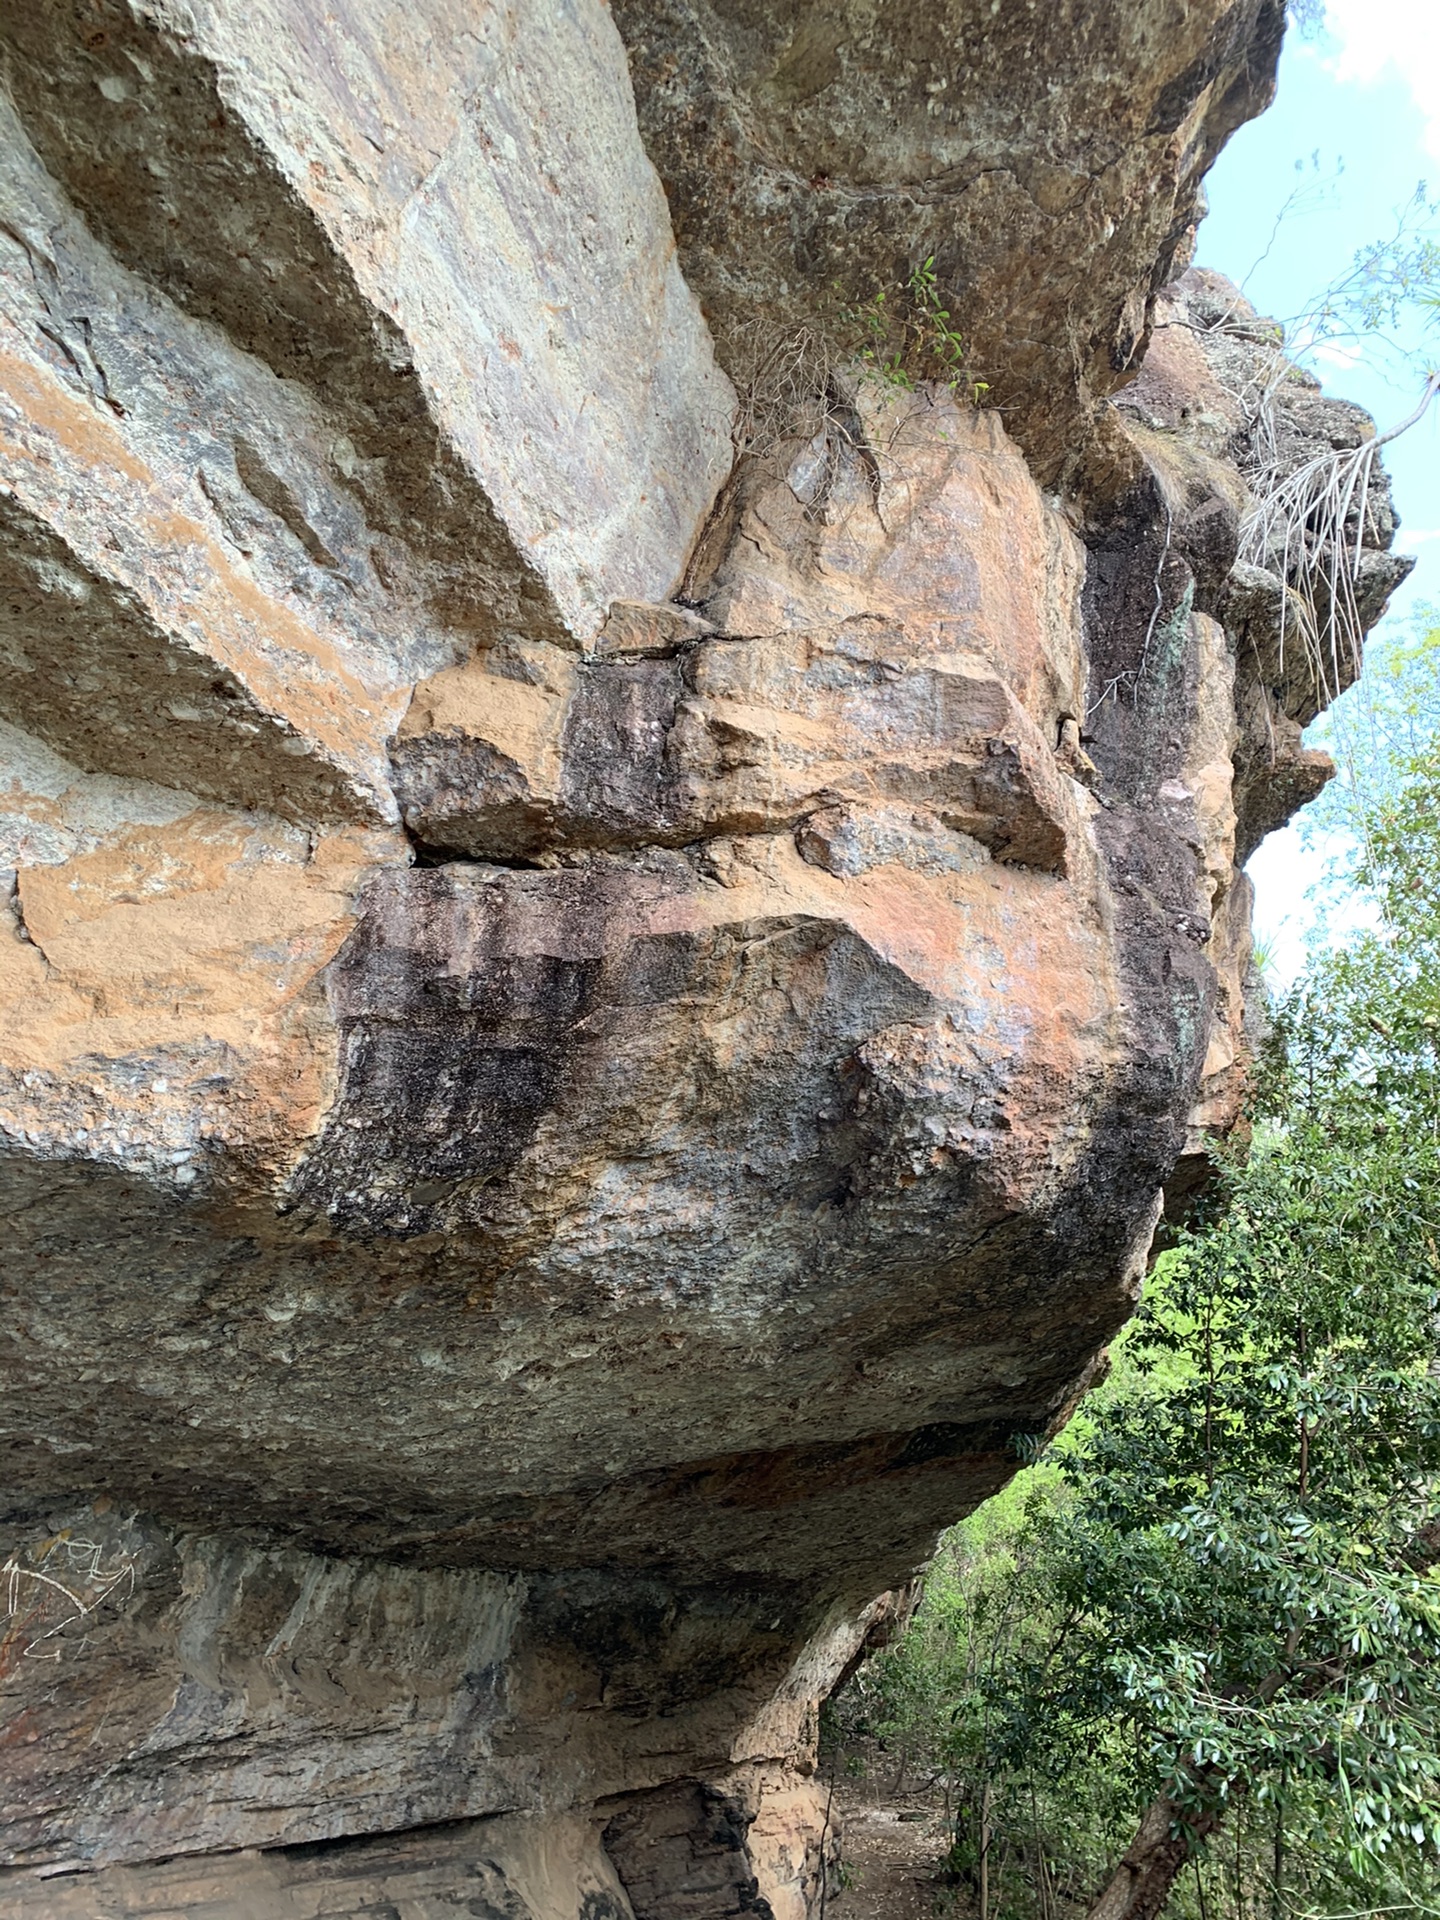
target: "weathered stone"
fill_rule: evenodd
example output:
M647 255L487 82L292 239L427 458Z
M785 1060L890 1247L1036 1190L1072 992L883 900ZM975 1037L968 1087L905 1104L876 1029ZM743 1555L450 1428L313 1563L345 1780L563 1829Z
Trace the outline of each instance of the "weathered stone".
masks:
M265 1851L251 1850L215 1855L184 1855L155 1866L113 1868L97 1887L95 1876L48 1878L39 1892L46 1920L127 1920L127 1916L199 1916L201 1920L250 1920L273 1915L290 1920L385 1920L450 1920L457 1911L472 1920L529 1920L529 1915L555 1915L558 1920L632 1920L633 1910L592 1820L500 1815L480 1822L450 1823L407 1833Z
M912 802L1001 857L1053 871L1079 818L1055 749L1064 720L1080 707L1083 671L1076 614L1080 561L1073 535L1043 504L1021 460L993 419L936 396L922 406L867 395L866 439L857 446L838 433L826 451L824 500L798 498L790 454L752 469L735 510L735 539L713 578L696 587L717 630L671 621L664 646L636 644L636 615L621 616L630 641L579 667L478 660L421 685L398 736L394 776L406 823L424 844L477 858L531 856L548 849L684 845L710 835L775 831L828 804Z
M1184 1151L1167 1190L1173 1210L1208 1177L1209 1144L1232 1129L1241 1115L1247 1055L1250 889L1239 868L1263 838L1319 792L1334 772L1328 754L1302 745L1302 729L1358 672L1358 654L1331 638L1324 662L1303 644L1295 588L1280 578L1285 556L1273 555L1276 572L1236 559L1239 528L1253 501L1248 481L1263 485L1324 451L1358 447L1375 429L1358 407L1322 396L1313 378L1284 359L1275 323L1260 318L1229 281L1192 269L1162 295L1145 365L1114 407L1145 467L1092 528L1092 591L1106 581L1119 618L1092 659L1091 751L1113 781L1152 783L1158 770L1169 775L1156 792L1165 806L1194 811L1189 834L1209 911L1196 936L1208 939L1218 990L1216 1017ZM1385 476L1377 464L1367 495L1356 578L1354 604L1358 626L1372 626L1414 562L1387 551L1397 525ZM1181 733L1172 728L1177 674L1194 674L1194 722ZM1181 639L1186 629L1201 646L1188 667ZM1329 612L1323 601L1312 612L1323 635Z
M613 603L595 644L595 652L600 656L629 655L670 655L686 644L705 638L714 631L713 626L688 608L672 603L658 605L654 603L617 601Z
M1087 462L1098 400L1122 383L1144 353L1150 299L1172 276L1195 218L1200 180L1229 133L1268 102L1284 23L1281 0L1132 0L1123 5L1040 6L955 0L882 18L863 0L807 0L781 9L744 0L617 0L616 16L629 48L642 130L667 188L683 265L737 377L765 359L746 349L757 324L777 341L818 332L844 352L864 344L863 327L845 317L884 291L892 302L913 267L932 256L948 310L963 337L972 375L983 380L1044 481Z
M331 11L323 31L282 4L253 7L27 0L9 12L0 49L18 113L50 172L115 258L281 376L314 393L329 416L325 465L377 530L419 547L451 619L589 636L613 599L667 595L729 463L731 397L673 253L660 186L639 142L622 47L604 7L586 0L558 10L522 0L484 15L448 0L403 9ZM110 363L103 338L86 344L79 376ZM130 407L130 388L110 382L110 399Z
M832 268L859 299L932 231L1003 410L793 355L758 435L732 417L637 126L621 42L603 8L342 5L320 25L292 1L27 0L2 19L0 508L9 537L0 605L0 1173L4 1210L0 1916L480 1914L535 1920L814 1913L837 1840L813 1773L816 1713L944 1525L1004 1484L1028 1443L1064 1420L1134 1298L1165 1188L1177 1208L1243 1093L1249 893L1236 861L1323 769L1299 741L1325 690L1277 634L1278 575L1234 565L1254 432L1245 397L1264 326L1204 275L1167 293L1143 379L1095 411L1142 339L1208 154L1269 83L1277 8L925 9L901 22L618 9L686 262L730 350L744 301L760 328L823 327ZM1291 382L1281 397L1288 458L1364 423ZM1365 620L1400 573L1380 490L1366 532Z

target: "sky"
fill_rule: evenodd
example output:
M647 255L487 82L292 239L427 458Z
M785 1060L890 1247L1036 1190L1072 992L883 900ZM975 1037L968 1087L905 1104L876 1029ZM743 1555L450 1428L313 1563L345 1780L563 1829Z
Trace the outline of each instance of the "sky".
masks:
M1323 31L1303 37L1292 28L1283 54L1276 100L1268 112L1236 133L1207 179L1211 212L1201 225L1197 260L1238 282L1261 312L1291 319L1348 268L1357 249L1386 236L1421 181L1440 194L1440 4L1435 0L1327 0ZM1269 950L1271 983L1286 985L1303 966L1306 934L1324 917L1324 902L1308 897L1324 868L1324 851L1305 848L1293 828L1271 836L1248 864L1256 889L1256 934ZM1402 525L1395 547L1416 557L1416 570L1392 603L1391 619L1403 618L1421 602L1440 602L1440 406L1385 454ZM1383 430L1405 418L1418 398L1416 373L1380 342L1321 342L1309 363L1329 393L1364 404Z

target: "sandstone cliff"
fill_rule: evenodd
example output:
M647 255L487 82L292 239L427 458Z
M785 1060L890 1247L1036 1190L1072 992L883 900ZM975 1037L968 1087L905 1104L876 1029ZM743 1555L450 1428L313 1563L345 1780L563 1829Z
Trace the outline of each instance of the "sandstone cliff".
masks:
M1268 94L1281 29L1279 0L1130 0L1104 7L929 0L901 19L869 7L695 0L336 0L14 0L0 19L0 828L0 1173L6 1209L0 1915L504 1916L504 1920L804 1919L835 1843L812 1767L816 1707L942 1527L1003 1483L1027 1442L1062 1421L1133 1302L1157 1215L1239 1111L1249 899L1237 861L1325 777L1299 738L1324 692L1286 630L1275 568L1235 564L1260 386L1295 455L1370 429L1275 363L1271 334L1223 283L1182 271L1204 167ZM929 257L966 341L965 382L904 385L856 363L855 317ZM1365 620L1403 574L1381 486L1365 529Z

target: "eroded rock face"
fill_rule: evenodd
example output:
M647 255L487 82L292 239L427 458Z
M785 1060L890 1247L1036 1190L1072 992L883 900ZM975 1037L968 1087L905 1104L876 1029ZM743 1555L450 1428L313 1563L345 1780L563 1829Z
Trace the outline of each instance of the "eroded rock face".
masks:
M1069 492L1023 405L1011 416L833 368L732 471L732 394L677 262L657 161L696 286L743 285L777 317L824 293L827 262L750 246L756 165L733 166L728 214L696 240L673 142L740 109L683 36L623 7L639 120L616 27L601 7L335 9L97 4L18 7L0 23L6 168L0 690L8 933L0 927L0 1121L7 1220L0 1915L473 1913L519 1920L638 1920L814 1910L836 1839L812 1768L816 1709L944 1526L1005 1482L1027 1441L1063 1420L1133 1302L1162 1195L1239 1112L1249 903L1236 860L1317 775L1298 738L1317 688L1268 638L1279 580L1234 562L1250 447L1246 311L1196 275L1166 294L1145 375L1100 416L1095 373L977 291L972 327L1011 328L1022 381L1080 436ZM999 225L1145 333L1145 297L1213 143L1263 93L1274 37L1264 9L1159 11L1137 0L1094 29L1015 10L921 14L918 42L791 22L787 114L840 87L855 142L892 70L918 85L942 55L972 82L934 137L1010 152L1045 225ZM1046 186L1055 152L1116 144L1136 113L1159 127L1126 158L1115 255L1094 249L1093 188ZM1043 126L988 76L1019 34L1068 104ZM874 163L929 194L918 107ZM1295 452L1357 420L1291 383ZM1399 576L1377 493L1366 617Z
M780 320L844 334L843 315L895 286L930 255L951 297L974 375L984 379L1043 481L1091 465L1098 401L1126 379L1145 348L1151 297L1171 278L1195 217L1200 180L1228 135L1269 101L1283 24L1281 0L1132 0L1120 5L990 5L988 0L945 0L891 16L864 0L809 0L779 9L753 0L618 0L617 18L628 43L642 129L666 184L683 263L727 354L739 367L757 306Z
M1071 535L1043 502L997 420L936 397L921 407L874 392L863 394L853 433L831 423L744 482L731 545L704 590L707 618L680 627L664 609L622 608L593 660L547 662L529 677L510 655L482 655L419 686L394 748L395 785L406 823L423 844L481 859L689 844L719 836L790 831L823 809L920 809L938 828L974 841L995 857L1050 872L1062 866L1074 803L1054 756L1062 717L1079 710L1083 670L1074 618L1080 563ZM987 497L1011 504L1006 518L979 509Z
M1205 1175L1208 1138L1228 1132L1239 1115L1245 1064L1250 892L1239 863L1328 782L1334 768L1325 752L1303 746L1302 730L1359 670L1359 647L1328 628L1307 648L1294 606L1284 615L1286 553L1275 546L1249 561L1236 559L1236 532L1253 504L1250 487L1324 454L1355 448L1374 435L1373 422L1355 405L1324 396L1313 377L1284 360L1276 323L1260 318L1232 285L1214 273L1191 269L1156 304L1153 340L1139 376L1117 399L1116 412L1144 465L1117 499L1093 517L1090 592L1107 596L1119 615L1091 647L1091 676L1102 692L1090 718L1092 754L1131 790L1168 774L1154 791L1166 807L1189 793L1204 824L1195 845L1209 907L1219 1002L1185 1148L1166 1190L1172 1211ZM1365 495L1364 524L1347 527L1347 551L1359 554L1351 587L1357 626L1370 628L1415 563L1389 551L1397 525L1386 477L1376 461ZM1210 691L1188 736L1168 725L1169 689L1177 669L1176 621L1203 610L1197 668Z

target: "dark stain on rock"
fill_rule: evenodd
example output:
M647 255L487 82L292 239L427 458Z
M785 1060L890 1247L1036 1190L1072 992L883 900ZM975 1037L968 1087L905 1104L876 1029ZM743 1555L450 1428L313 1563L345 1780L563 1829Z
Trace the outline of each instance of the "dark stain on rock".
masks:
M462 869L443 868L388 877L373 891L370 909L332 967L331 988L342 1035L341 1090L321 1140L294 1184L291 1203L305 1212L321 1210L347 1234L413 1237L434 1230L457 1191L479 1189L518 1163L541 1117L558 1099L579 1047L598 1045L602 1032L584 1025L595 1009L611 890L580 875L537 875L539 952L505 952L510 896Z
M755 1815L733 1798L699 1782L683 1782L656 1792L632 1796L604 1827L604 1842L638 1920L671 1920L679 1914L704 1914L707 1920L731 1920L731 1916L751 1915L756 1920L775 1920L770 1902L760 1895L747 1840Z
M579 845L663 841L674 834L677 810L667 767L667 749L684 683L682 663L672 659L604 662L585 668L566 721L562 744L561 808Z

